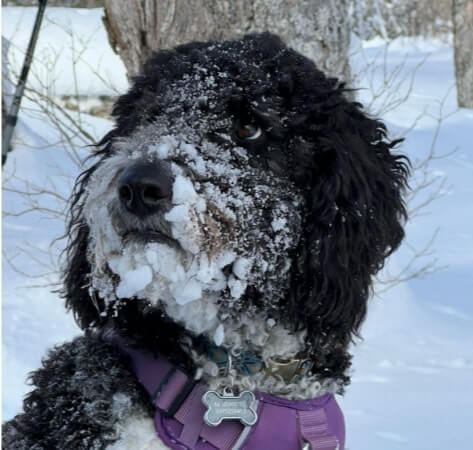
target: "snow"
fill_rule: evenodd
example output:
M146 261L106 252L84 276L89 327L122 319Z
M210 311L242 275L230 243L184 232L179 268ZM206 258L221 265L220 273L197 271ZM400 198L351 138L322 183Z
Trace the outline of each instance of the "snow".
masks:
M183 204L185 205L179 205L172 208L169 212L165 214L165 219L170 222L183 222L188 221L189 217L189 212L188 205Z
M173 186L173 190L172 203L178 205L185 202L194 203L197 198L197 194L194 189L193 185L189 178L178 175L175 179Z
M141 291L145 289L151 282L153 278L153 274L152 270L149 266L145 265L133 270L129 270L122 273L119 273L120 277L120 282L116 289L116 293L118 298L131 298L137 295Z
M222 324L219 324L215 331L214 336L214 341L217 346L221 346L224 340L224 328Z
M384 449L439 450L445 448L470 449L473 433L470 424L473 407L473 370L473 345L471 293L473 289L473 206L471 200L473 189L473 155L469 151L473 134L473 114L471 110L457 109L454 85L452 48L447 39L399 39L389 46L386 58L388 73L405 60L404 72L409 72L425 59L416 76L411 95L407 101L385 115L392 133L400 135L424 112L402 146L414 162L429 152L439 117L444 117L435 144L440 154L448 155L432 162L431 173L436 176L446 175L445 195L431 204L423 215L417 217L407 225L406 242L389 263L387 271L396 273L409 258L409 247L422 248L438 227L438 233L433 247L437 264L443 268L424 278L410 280L372 300L367 320L362 329L363 341L354 349L353 382L341 402L346 418L349 450ZM384 41L378 40L365 43L365 58L371 62L384 52ZM372 101L369 89L359 91L362 101ZM375 83L382 83L382 73L378 73ZM402 89L408 90L407 80Z
M231 296L236 299L240 298L243 294L247 286L247 282L239 280L232 275L231 274L228 280L228 285L230 289Z
M403 62L406 74L424 61L417 71L411 94L406 101L382 115L393 135L403 135L415 123L402 147L414 161L427 153L436 134L435 145L445 157L434 160L429 169L434 176L445 177L444 196L427 207L427 213L408 223L406 242L390 261L385 271L396 273L409 260L411 247L422 248L438 227L434 248L438 264L445 267L425 277L409 280L372 299L367 320L362 329L363 341L354 347L353 382L340 402L346 416L347 448L351 450L393 450L401 448L415 450L469 449L473 440L471 421L473 406L473 305L470 298L473 287L473 204L473 156L470 151L473 134L473 111L456 108L451 43L447 40L398 39L386 51L387 73ZM3 420L10 418L20 410L22 396L30 389L24 382L28 372L38 367L45 350L80 333L56 292L48 261L56 258L64 242L49 243L64 232L63 217L34 213L20 216L8 215L3 218L3 355ZM138 255L128 254L111 269L124 275L119 289L127 296L132 292L138 295L153 287L154 273L164 274L175 301L169 304L169 313L176 317L192 317L196 327L207 327L217 344L227 337L212 301L198 301L203 285L219 289L226 280L219 276L221 268L233 261L232 294L238 295L237 282L244 281L253 262L238 260L236 254L226 253L211 263L202 256L188 272L170 248L154 243ZM77 10L66 8L47 8L47 31L40 34L37 55L60 53L56 69L48 75L57 79L57 94L74 94L69 35L51 21L70 26L80 35L91 39L89 48L76 67L82 95L110 95L114 90L96 78L89 67L99 69L121 93L128 86L122 64L109 48L100 20L102 10ZM67 199L72 179L79 171L78 163L58 145L57 131L41 114L28 112L32 105L24 101L17 132L21 141L10 155L3 172L5 188L22 185L11 173L44 186L53 186ZM361 101L372 105L373 112L383 107L383 97L374 99L372 94L383 82L383 67L377 68L386 43L378 39L363 43L364 55L354 54L353 59L355 68L368 65L372 71L360 74L358 84L363 87L358 93ZM25 48L33 22L35 8L3 8L3 34L12 41L12 48ZM174 187L172 217L186 219L181 208L197 200L183 175ZM110 128L110 122L86 116L85 127L98 139ZM3 190L3 209L17 212L25 203L15 191ZM182 150L195 160L195 167L206 170L191 148L181 144ZM168 142L154 149L159 155L167 155L176 143ZM46 209L64 205L59 199L46 198L42 204ZM46 74L41 64L36 63L37 77L30 78L34 86ZM11 64L18 69L23 58L16 54ZM284 226L280 218L274 217L273 227ZM78 141L80 156L88 153ZM268 326L275 326L274 319L267 319ZM408 80L398 90L408 89ZM441 127L437 129L439 117L443 117ZM180 292L170 287L184 286ZM19 247L28 249L28 253L20 252Z
M232 266L232 270L235 276L236 276L241 279L245 279L247 276L253 262L247 258L242 257L238 257L234 262Z
M115 95L126 90L128 85L123 63L110 47L102 21L103 9L83 9L47 7L45 13L35 52L35 58L31 67L29 82L35 89L41 89L45 80L54 80L54 95L81 95L86 96ZM2 25L2 34L11 42L10 57L12 74L20 72L26 50L38 8L7 7L2 9L3 14ZM81 82L76 86L76 80Z
M165 143L161 143L161 144L149 147L149 150L155 152L160 159L166 159L168 155L170 150L169 146ZM140 155L139 152L138 155Z
M284 228L286 224L286 220L283 218L277 218L272 221L272 226L275 231L278 231Z
M176 302L180 305L185 305L190 302L195 300L199 300L202 296L202 287L198 280L193 279L189 279L183 284L179 283L174 286L171 290L173 296Z

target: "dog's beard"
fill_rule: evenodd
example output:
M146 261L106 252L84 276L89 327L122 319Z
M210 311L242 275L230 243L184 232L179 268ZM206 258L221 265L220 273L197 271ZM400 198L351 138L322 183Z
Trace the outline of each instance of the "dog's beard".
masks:
M241 311L245 300L245 311L251 313L252 304L244 298L249 285L259 296L259 303L274 309L288 285L291 262L289 254L296 246L300 235L302 202L301 197L287 181L278 180L266 172L248 167L248 156L243 148L225 150L211 143L192 145L182 138L155 136L156 127L150 127L117 144L115 156L111 156L98 168L89 185L89 194L84 210L91 233L89 245L89 260L93 269L91 276L91 288L111 306L121 301L145 301L164 310L166 314L192 331L199 333L217 330L222 320ZM152 160L157 158L170 162L174 177L172 204L168 210L145 219L138 219L120 208L116 192L116 181L122 170L137 158Z

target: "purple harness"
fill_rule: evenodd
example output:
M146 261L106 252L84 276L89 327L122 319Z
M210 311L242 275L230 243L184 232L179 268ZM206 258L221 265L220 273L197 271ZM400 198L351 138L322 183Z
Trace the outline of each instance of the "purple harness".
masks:
M135 374L150 395L156 408L154 423L157 434L166 445L175 450L259 450L267 448L274 450L344 450L345 432L343 415L333 395L327 394L308 400L289 400L272 396L264 393L256 392L258 421L252 426L245 426L236 420L224 420L219 426L210 426L204 423L203 417L206 410L201 398L208 388L205 384L198 382L162 357L155 357L150 353L137 350L120 342L118 347L131 358Z

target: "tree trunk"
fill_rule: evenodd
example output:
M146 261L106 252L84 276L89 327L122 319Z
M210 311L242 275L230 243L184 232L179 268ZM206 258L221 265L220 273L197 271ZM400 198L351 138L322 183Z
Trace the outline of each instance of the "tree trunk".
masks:
M1 60L1 68L2 76L1 83L2 91L1 95L2 105L2 135L4 131L7 123L6 118L11 106L14 93L14 87L10 76L8 60L8 53L10 45L10 41L3 36L2 35ZM9 148L2 148L2 165L4 164L7 158L7 153L11 151L11 143Z
M454 47L455 70L457 91L458 104L460 107L473 108L473 0L453 0Z
M104 22L113 49L121 56L130 77L138 73L141 66L153 50L170 48L193 40L230 39L246 33L267 30L280 35L289 45L303 54L313 59L319 68L329 74L348 82L350 78L348 58L349 36L350 30L348 8L350 0L158 0L105 0L105 13Z

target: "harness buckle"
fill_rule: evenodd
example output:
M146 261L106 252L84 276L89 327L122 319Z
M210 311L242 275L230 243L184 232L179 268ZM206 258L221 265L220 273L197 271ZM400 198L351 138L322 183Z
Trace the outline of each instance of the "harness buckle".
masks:
M173 418L179 409L192 391L199 381L181 371L185 375L187 380L183 386L167 408L160 408L157 404L159 397L172 376L173 376L178 369L173 365L166 374L156 389L152 397L154 404L156 408L164 417L169 418Z

